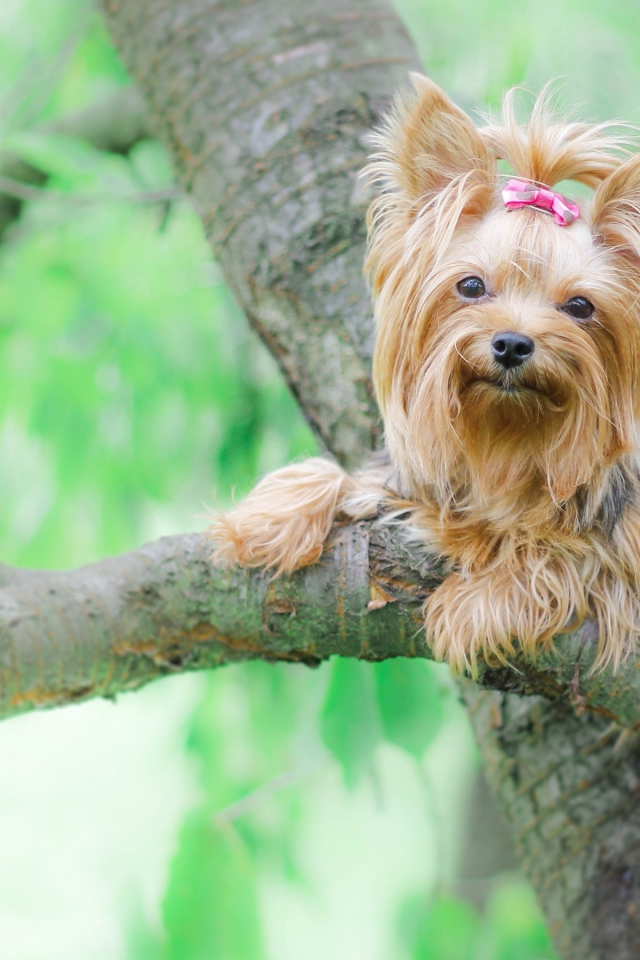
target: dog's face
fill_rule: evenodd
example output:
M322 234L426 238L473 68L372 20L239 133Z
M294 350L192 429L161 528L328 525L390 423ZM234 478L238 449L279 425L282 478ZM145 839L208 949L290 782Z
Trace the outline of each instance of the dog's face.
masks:
M636 447L635 423L640 407L640 156L620 157L620 143L603 128L551 123L542 104L537 106L528 129L517 126L508 106L504 125L478 128L429 81L416 77L417 98L399 105L377 140L382 148L369 169L384 188L372 208L369 264L373 277L378 328L374 375L391 454L407 493L417 497L428 486L446 500L470 490L487 504L543 486L554 501L562 503L624 453ZM518 177L550 186L569 178L595 188L594 198L581 204L581 217L566 227L538 209L505 210L496 159L507 159Z

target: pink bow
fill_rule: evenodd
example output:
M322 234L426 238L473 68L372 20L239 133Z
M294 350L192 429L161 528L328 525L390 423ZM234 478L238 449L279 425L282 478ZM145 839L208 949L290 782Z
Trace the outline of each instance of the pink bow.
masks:
M551 212L556 223L561 226L568 225L580 217L580 209L578 205L569 201L559 193L555 192L548 188L539 186L530 182L516 179L511 179L502 190L502 196L507 209L517 209L527 206L532 206L538 209Z

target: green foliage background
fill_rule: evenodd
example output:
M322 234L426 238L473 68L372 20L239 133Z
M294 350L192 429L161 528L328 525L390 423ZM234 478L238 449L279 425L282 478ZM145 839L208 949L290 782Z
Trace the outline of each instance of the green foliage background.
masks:
M255 663L202 677L179 677L120 700L15 720L0 729L0 950L3 960L162 960L551 960L552 952L530 890L517 872L502 872L477 856L480 810L473 802L477 761L468 728L444 671L422 662L389 661L377 667L341 660L317 670ZM4 0L0 15L0 148L16 151L49 175L46 195L27 206L0 250L0 545L4 562L47 567L73 566L126 550L156 536L204 526L198 514L245 492L260 474L316 450L315 442L263 347L252 337L211 260L199 223L185 200L149 204L147 194L172 182L166 158L158 144L143 141L126 157L100 153L75 140L42 134L40 123L88 105L128 81L97 17L86 0ZM618 115L638 121L640 10L625 2L518 3L493 0L399 0L398 8L416 39L428 72L466 107L496 107L505 88L523 83L534 90L561 74L560 98L594 119ZM472 859L481 873L468 875Z

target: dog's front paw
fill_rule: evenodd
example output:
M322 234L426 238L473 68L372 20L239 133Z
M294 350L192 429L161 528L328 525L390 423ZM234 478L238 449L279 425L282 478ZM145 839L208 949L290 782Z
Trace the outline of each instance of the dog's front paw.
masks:
M427 640L431 644L435 659L448 661L453 671L458 673L467 672L476 675L479 656L490 662L507 664L509 656L514 653L513 611L510 607L508 595L497 596L489 580L467 579L458 574L451 574L431 595L424 607Z
M208 532L214 543L214 559L240 566L275 568L278 573L289 572L318 560L322 553L325 536L325 529L316 518L309 519L302 516L253 514L242 504L238 509L218 518Z
M242 503L228 514L219 517L208 532L215 543L214 559L245 566L275 568L277 573L289 572L317 561L321 555L335 517L340 508L344 492L352 484L347 475L336 465L319 457L278 470L263 479Z

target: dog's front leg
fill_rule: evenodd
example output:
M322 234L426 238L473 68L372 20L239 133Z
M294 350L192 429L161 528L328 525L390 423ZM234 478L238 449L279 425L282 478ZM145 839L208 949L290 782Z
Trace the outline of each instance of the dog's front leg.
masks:
M320 558L334 521L340 513L354 520L374 515L384 494L375 473L364 472L352 477L336 464L321 458L312 459L285 467L266 476L234 510L217 518L209 533L216 545L215 558L244 566L275 568L276 573L286 573L315 562Z
M579 568L569 562L560 564L539 562L535 564L493 569L475 574L452 573L433 593L425 605L425 618L427 638L432 645L436 659L448 661L454 670L475 672L479 655L490 662L507 663L517 646L533 656L542 645L551 644L553 635L580 621L588 610Z

